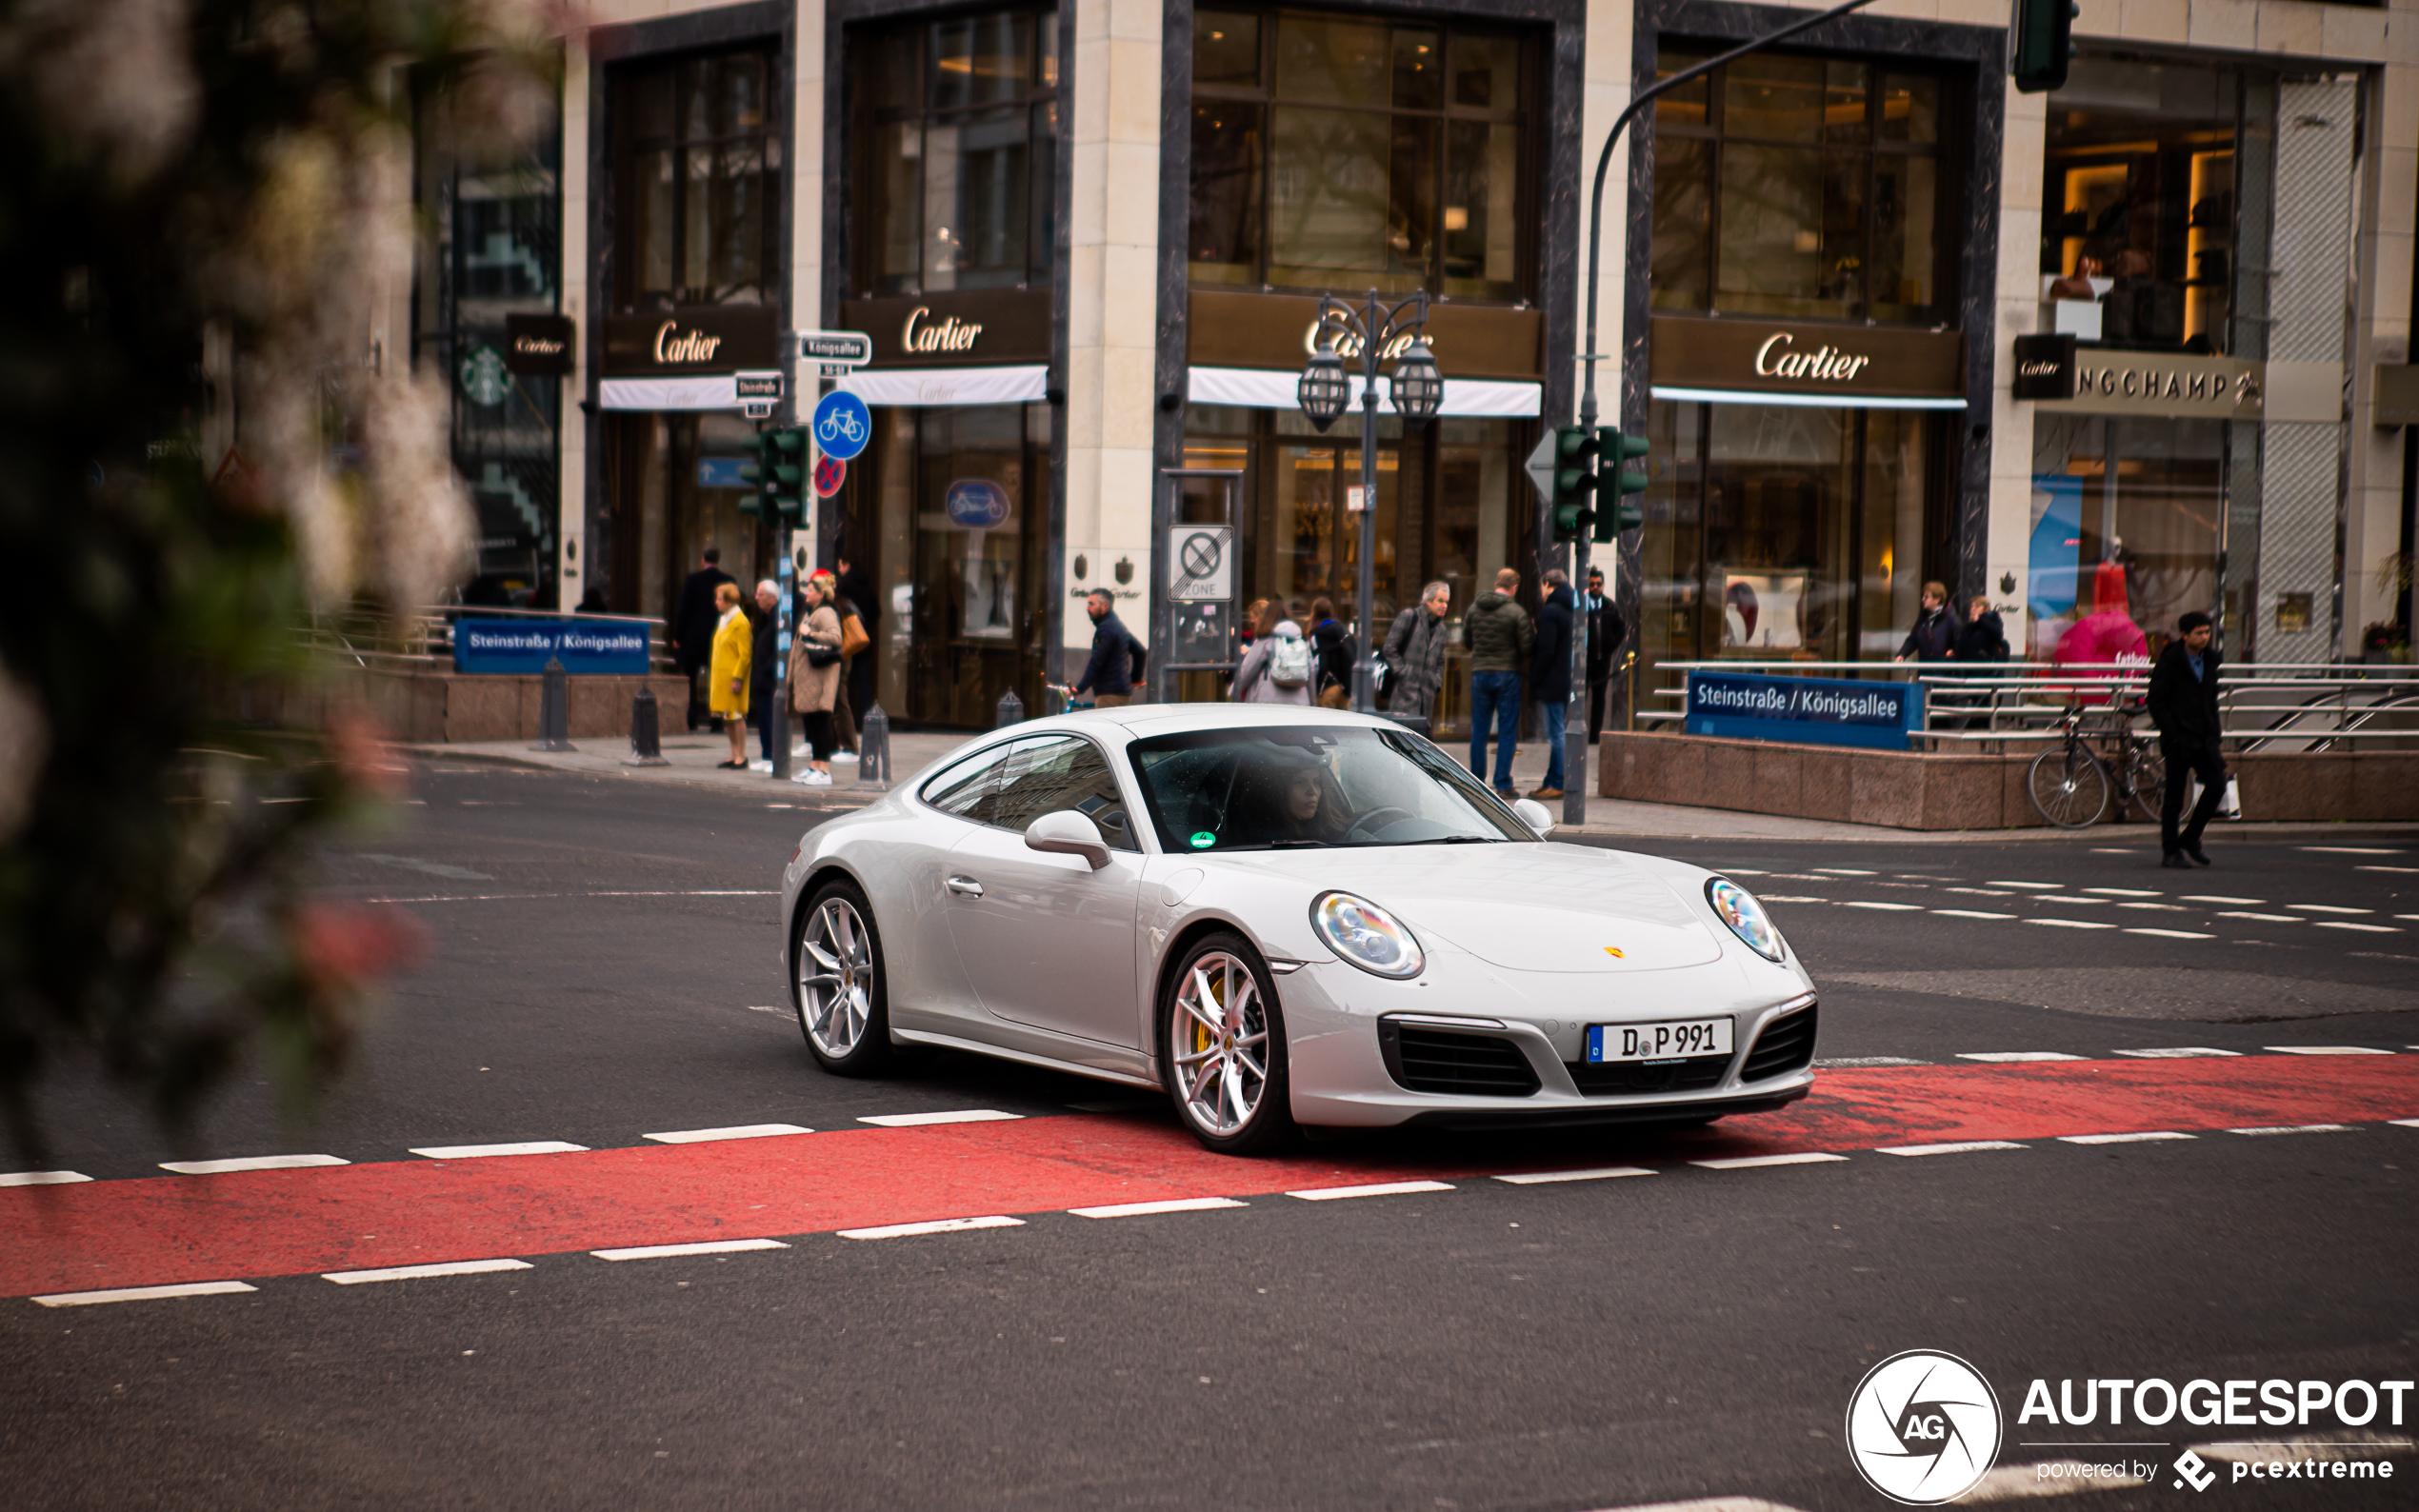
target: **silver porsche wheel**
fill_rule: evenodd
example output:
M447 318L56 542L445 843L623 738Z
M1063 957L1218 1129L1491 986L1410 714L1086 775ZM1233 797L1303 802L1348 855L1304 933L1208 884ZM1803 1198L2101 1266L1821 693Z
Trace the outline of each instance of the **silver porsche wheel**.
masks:
M1168 1064L1171 1092L1194 1135L1214 1148L1235 1152L1264 1147L1291 1131L1287 1101L1282 1020L1241 940L1217 936L1193 949L1170 985L1166 1001Z
M849 1071L870 1067L888 1047L887 1016L884 1011L881 955L878 937L869 923L862 895L845 884L832 884L818 891L802 912L794 958L797 977L796 1005L800 1024L811 1050L828 1069Z

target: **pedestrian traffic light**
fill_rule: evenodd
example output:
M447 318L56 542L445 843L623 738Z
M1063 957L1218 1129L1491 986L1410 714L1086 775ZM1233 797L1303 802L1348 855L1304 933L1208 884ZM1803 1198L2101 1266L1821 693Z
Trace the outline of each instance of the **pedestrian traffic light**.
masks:
M754 492L741 500L738 507L743 514L798 521L804 516L806 433L800 428L778 428L760 430L744 443L756 460L741 466L741 478L754 486Z
M1629 435L1608 427L1600 431L1597 448L1600 473L1598 493L1610 492L1611 505L1595 512L1593 540L1601 544L1615 541L1621 531L1641 527L1645 522L1642 504L1631 500L1649 487L1649 478L1643 469L1631 469L1628 465L1631 460L1644 458L1649 451L1649 438Z
M1597 486L1595 469L1598 448L1596 435L1585 427L1559 427L1555 433L1555 452L1552 495L1553 530L1556 541L1576 541L1588 532L1594 518L1592 501Z
M2080 10L2073 0L2015 0L2009 34L2009 70L2019 92L2045 92L2065 87L2074 48L2071 39L2071 26Z

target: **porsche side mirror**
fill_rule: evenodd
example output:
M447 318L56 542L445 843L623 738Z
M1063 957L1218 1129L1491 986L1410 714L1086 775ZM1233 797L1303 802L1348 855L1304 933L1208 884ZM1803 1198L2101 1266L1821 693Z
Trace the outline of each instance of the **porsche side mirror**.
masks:
M1519 799L1512 806L1514 814L1541 837L1549 833L1555 826L1555 821L1550 811L1544 804L1532 799Z
M1060 810L1045 814L1032 821L1026 830L1025 840L1029 848L1036 851L1080 856L1096 871L1110 865L1110 851L1099 828L1090 817L1073 810Z

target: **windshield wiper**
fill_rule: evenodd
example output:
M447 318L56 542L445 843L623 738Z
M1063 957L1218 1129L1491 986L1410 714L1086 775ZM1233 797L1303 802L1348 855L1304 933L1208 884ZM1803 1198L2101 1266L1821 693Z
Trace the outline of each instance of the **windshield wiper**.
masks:
M1407 846L1470 844L1488 844L1506 843L1502 837L1476 835L1452 835L1396 843Z

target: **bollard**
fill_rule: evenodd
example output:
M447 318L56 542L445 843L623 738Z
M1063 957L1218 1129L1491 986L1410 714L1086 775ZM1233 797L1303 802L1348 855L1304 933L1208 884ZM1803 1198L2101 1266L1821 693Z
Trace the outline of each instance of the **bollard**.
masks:
M634 697L630 726L630 753L623 765L645 766L668 766L670 761L661 753L658 700L650 688L643 684Z
M1001 728L1024 722L1026 716L1022 703L1012 688L1004 693L995 709L994 728Z
M864 715L859 733L859 759L857 765L857 786L886 790L891 782L888 718L877 703L870 706Z
M550 657L542 672L539 744L532 749L548 752L567 752L575 750L568 737L568 676L558 657Z

